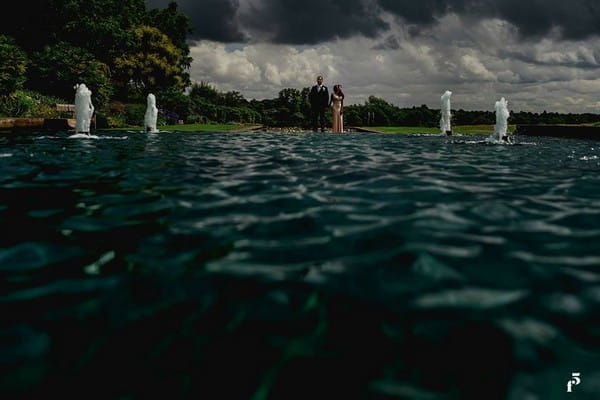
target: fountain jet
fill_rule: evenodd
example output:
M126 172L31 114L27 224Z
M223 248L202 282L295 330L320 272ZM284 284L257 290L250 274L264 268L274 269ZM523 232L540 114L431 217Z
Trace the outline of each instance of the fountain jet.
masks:
M90 135L89 134L92 117L95 109L92 103L91 98L92 92L83 84L78 84L74 87L76 91L75 96L75 107L76 121L75 134L83 133Z
M450 99L452 92L447 90L441 97L441 114L440 125L441 133L449 136L452 135L451 124L451 110Z
M156 99L154 94L150 93L147 97L147 107L144 118L146 132L154 133L158 133L157 126L157 120L158 110L156 106Z
M507 105L508 103L503 96L500 100L495 103L496 124L495 127L494 132L488 139L489 141L498 142L510 142L509 137L507 134L508 123L507 122L510 115Z

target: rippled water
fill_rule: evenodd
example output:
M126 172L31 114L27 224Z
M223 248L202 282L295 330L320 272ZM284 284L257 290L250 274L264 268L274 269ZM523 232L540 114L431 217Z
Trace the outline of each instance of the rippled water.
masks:
M571 373L581 372L581 384L573 388L574 399L593 398L600 392L600 313L600 142L520 136L515 145L490 145L482 135L454 137L356 134L178 133L99 132L97 139L68 138L67 133L7 135L0 138L0 219L3 232L0 241L0 392L11 396L144 399L162 394L166 398L303 399L563 399Z

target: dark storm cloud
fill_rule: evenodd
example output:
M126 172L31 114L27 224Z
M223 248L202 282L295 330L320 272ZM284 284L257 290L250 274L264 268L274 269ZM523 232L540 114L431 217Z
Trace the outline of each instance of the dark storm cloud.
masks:
M467 22L485 18L497 18L507 21L516 26L522 38L540 37L556 29L566 39L581 39L600 34L600 1L594 0L397 0L178 0L179 8L190 17L194 31L191 39L206 39L223 42L261 41L291 44L315 44L338 38L357 36L376 38L385 34L389 27L384 16L387 12L407 26L407 32L416 35L438 23L443 16L452 13L462 16ZM148 0L149 7L165 7L170 0Z
M400 48L400 44L398 40L395 36L391 35L386 38L380 43L374 46L373 49L382 50L396 50Z
M569 1L553 0L549 1L535 0L528 2L524 2L517 0L505 0L498 3L498 13L500 17L510 22L519 28L520 33L524 36L540 36L546 33L555 26L560 29L563 37L569 39L581 39L600 33L600 5L597 0L575 0Z
M389 27L379 16L380 9L376 5L376 0L200 0L176 0L180 10L190 17L193 28L192 40L206 39L223 42L260 41L291 44L314 44L337 38L344 38L356 35L374 37ZM166 7L171 0L147 0L148 7Z
M196 40L205 39L223 42L241 42L247 40L237 23L236 14L239 8L239 0L202 0L198 1L186 0L178 0L178 9L189 17L193 31L189 39ZM149 8L166 8L172 0L147 0L147 4Z
M417 27L416 32L425 27L435 24L440 18L449 13L454 13L469 18L498 18L509 22L518 28L520 35L525 38L538 37L542 36L557 28L564 39L581 39L600 34L600 2L596 0L442 0L423 0L419 1L405 0L378 0L381 8L400 18L407 23Z
M278 43L299 44L313 44L336 38L345 38L357 35L374 38L389 27L380 17L379 9L373 0L263 0L258 2L243 15L241 22L258 36Z

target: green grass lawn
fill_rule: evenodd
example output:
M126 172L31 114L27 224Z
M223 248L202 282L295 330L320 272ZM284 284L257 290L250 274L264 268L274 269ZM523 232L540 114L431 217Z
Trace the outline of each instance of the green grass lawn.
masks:
M427 127L362 127L366 129L382 133L418 134L440 134L440 129L436 127L435 128ZM494 125L466 125L462 126L453 126L452 128L454 133L461 134L490 134L494 132ZM508 125L508 132L514 132L516 125Z
M250 130L261 125L249 125L227 124L182 124L180 125L166 125L158 127L159 131L173 131L196 132L226 132L242 130ZM142 126L136 126L134 127L111 129L112 130L143 130Z
M171 130L191 132L220 132L250 130L258 127L261 125L249 125L227 124L185 124L183 125L168 125L160 127L159 126L159 130Z
M393 133L414 134L431 134L440 133L440 128L418 127L390 127L384 126L386 127L361 127L365 129L382 133Z

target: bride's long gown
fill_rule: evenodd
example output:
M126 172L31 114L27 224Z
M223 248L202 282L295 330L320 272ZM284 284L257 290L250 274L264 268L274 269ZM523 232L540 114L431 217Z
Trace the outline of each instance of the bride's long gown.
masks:
M332 95L332 107L333 113L332 117L333 121L332 131L341 133L344 130L343 125L343 116L341 112L342 110L342 102L343 98L341 96L337 96L334 92Z

